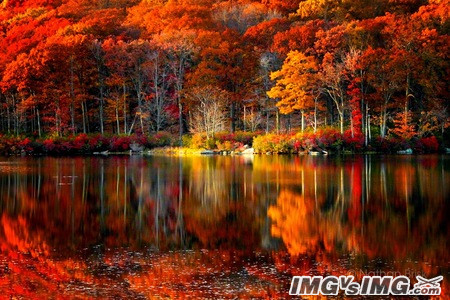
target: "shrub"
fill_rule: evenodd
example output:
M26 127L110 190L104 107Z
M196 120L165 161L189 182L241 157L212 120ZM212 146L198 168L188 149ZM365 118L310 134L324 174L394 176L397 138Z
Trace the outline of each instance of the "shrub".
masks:
M205 147L207 149L215 149L216 144L215 140L216 141L214 138L210 138L206 140Z
M110 147L111 139L109 139L99 134L97 134L89 137L89 148L86 150L94 152L103 151L110 149Z
M133 144L138 144L143 146L149 148L151 147L150 138L142 134L135 134L137 135L132 135L130 138L130 143Z
M309 131L293 134L278 134L257 135L250 133L238 132L234 134L220 133L213 137L207 139L205 134L198 133L191 136L187 135L183 136L183 146L198 149L203 148L227 151L243 150L245 145L253 144L256 153L297 153L304 150L309 150L319 147L324 149L338 151L343 148L354 151L359 151L363 149L364 139L362 135L351 137L351 131L346 131L343 136L334 128L325 128L314 133ZM130 150L130 143L137 143L148 148L161 147L172 145L175 138L168 133L163 132L150 136L139 134L130 136L124 135L106 137L99 134L91 135L82 134L66 137L48 137L42 140L25 137L16 137L0 135L0 155L7 155L25 153L60 155L89 153L110 150L119 152ZM391 136L384 138L376 137L367 148L383 153L395 153L399 150L411 148L417 153L436 153L439 149L439 141L435 136L420 138L406 139ZM248 141L249 137L253 137L253 142Z
M33 150L31 143L31 140L28 138L26 138L21 141L18 142L18 148L23 151L30 152Z
M325 129L318 130L316 134L317 138L317 145L322 148L329 150L340 151L343 144L343 137L341 133L336 129L332 128L323 128Z
M150 148L157 147L163 147L172 145L172 142L173 138L169 133L165 132L160 132L154 135L149 138L149 146Z
M16 143L18 142L14 139L16 138L5 136L0 136L0 154L6 155L10 154L14 154L17 150Z
M52 152L57 150L57 145L55 143L53 139L49 138L43 141L43 147L44 151L48 153L52 153Z
M410 148L411 148L410 142L407 140L399 138L397 138L390 136L392 137L388 137L384 138L378 137L373 141L373 145L375 149L377 152L388 153L396 153L397 151L404 150Z
M205 148L210 149L214 149L230 151L235 150L241 148L245 145L251 146L254 138L258 133L246 132L238 132L232 133L222 132L218 132L208 139L204 133L197 133L192 136L188 144L183 142L183 146L198 149Z
M268 138L266 134L266 136L260 135L262 136L258 136L253 139L253 147L255 151L255 153L265 153L270 151L270 147L268 142Z
M427 137L421 138L417 140L414 147L414 151L418 153L435 153L438 151L439 147L439 143L436 137L434 136L430 136L432 137Z
M216 146L218 150L225 151L230 151L234 150L234 146L232 142L228 141L222 141L224 142L216 141Z
M360 133L354 134L352 138L352 135L351 130L348 130L344 133L343 138L343 144L346 149L354 151L361 151L364 145L364 136Z
M192 148L192 136L187 134L182 136L182 144L181 146L183 147Z
M424 146L425 150L425 152L437 152L439 148L439 143L436 137L434 136L429 137L421 138L420 140Z
M80 134L72 139L72 146L74 150L80 151L84 151L89 149L90 148L85 146L87 145L89 139L87 135L87 134L82 133L84 134Z
M253 138L258 135L258 133L237 131L239 132L231 133L219 133L215 134L215 138L222 142L226 141L242 143L244 145L252 146Z
M389 139L385 138L378 137L373 141L373 145L376 151L379 152L389 153L391 151L390 147L390 143Z
M197 133L192 136L191 143L190 147L194 149L198 149L205 148L206 146L206 134L202 133Z
M253 140L253 147L256 153L268 153L266 152L275 153L292 153L294 150L294 146L295 142L292 136L286 135L269 134L265 135L256 136Z
M131 137L127 136L115 136L110 139L110 144L109 149L112 151L118 151L118 152L122 151L126 151L130 149L131 139Z
M236 132L235 135L235 141L244 144L242 145L247 145L250 147L252 146L253 138L259 134L261 133L249 132Z
M296 152L298 152L311 149L317 146L318 146L317 141L317 139L314 133L306 132L302 132L304 133L297 133L294 138L295 139L293 147Z

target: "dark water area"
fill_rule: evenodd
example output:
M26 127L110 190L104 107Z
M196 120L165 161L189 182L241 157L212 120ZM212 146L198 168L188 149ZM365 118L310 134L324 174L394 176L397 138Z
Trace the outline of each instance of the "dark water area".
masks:
M449 240L450 156L346 156L342 157L280 156L153 157L131 156L63 158L0 158L0 292L3 297L44 298L66 297L93 298L287 298L292 275L353 275L357 278L367 275L408 275L413 281L416 275L431 277L443 275L442 293L447 296L450 275Z

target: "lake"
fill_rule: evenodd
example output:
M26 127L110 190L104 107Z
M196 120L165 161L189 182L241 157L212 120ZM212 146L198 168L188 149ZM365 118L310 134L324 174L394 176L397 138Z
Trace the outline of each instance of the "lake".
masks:
M279 156L144 157L137 156L55 158L18 157L0 158L0 200L1 214L0 245L0 290L4 296L18 295L27 298L69 297L130 298L287 298L291 277L295 275L355 275L358 279L365 275L406 275L414 279L417 274L430 277L444 275L443 293L447 295L450 273L449 244L450 156L426 156L343 156L339 157Z

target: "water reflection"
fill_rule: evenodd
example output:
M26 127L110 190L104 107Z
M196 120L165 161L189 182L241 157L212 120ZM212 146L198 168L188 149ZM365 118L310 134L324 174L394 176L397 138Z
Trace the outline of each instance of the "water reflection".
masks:
M0 233L0 289L5 293L16 293L25 297L36 295L44 297L57 293L67 296L80 295L90 297L234 297L285 297L291 274L354 274L358 277L369 271L378 271L449 276L449 258L446 250L449 238L448 203L450 192L450 160L443 156L426 156L412 157L396 156L380 157L362 156L339 158L269 156L241 157L192 157L186 158L133 156L104 158L6 158L0 160L0 204L2 229Z

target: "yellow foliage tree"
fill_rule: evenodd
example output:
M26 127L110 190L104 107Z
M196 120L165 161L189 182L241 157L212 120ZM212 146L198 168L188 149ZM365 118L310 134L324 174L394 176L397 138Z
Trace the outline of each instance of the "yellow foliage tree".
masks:
M323 18L326 22L329 18L330 11L339 3L337 1L327 0L308 0L300 2L299 7L297 11L297 15L302 19L307 18L312 18L310 19L319 18Z
M301 111L302 119L302 131L304 130L305 124L304 119L305 111L315 106L313 92L316 79L317 65L314 57L305 55L304 53L297 51L292 51L288 53L281 69L271 73L271 79L276 81L275 86L266 93L271 98L275 98L279 99L277 106L282 114L289 114L295 111Z

